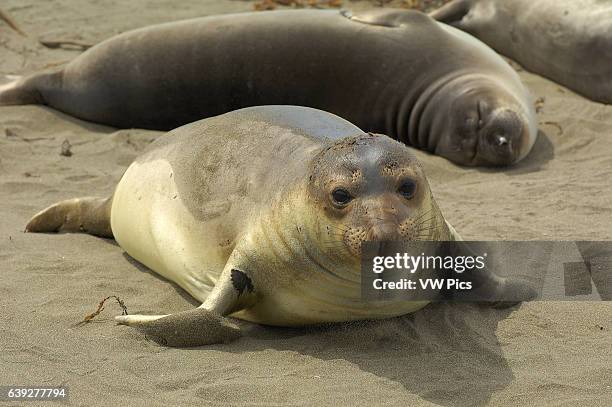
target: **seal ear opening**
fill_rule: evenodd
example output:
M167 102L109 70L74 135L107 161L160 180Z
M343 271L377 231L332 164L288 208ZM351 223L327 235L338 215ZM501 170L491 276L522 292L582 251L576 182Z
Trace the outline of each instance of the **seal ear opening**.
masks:
M430 13L429 12L429 16L438 21L444 23L457 27L461 26L462 19L467 15L470 10L470 3L466 0L455 0Z

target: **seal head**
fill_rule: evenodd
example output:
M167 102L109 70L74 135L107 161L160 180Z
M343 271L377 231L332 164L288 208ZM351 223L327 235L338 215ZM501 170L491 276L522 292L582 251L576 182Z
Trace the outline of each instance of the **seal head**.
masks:
M434 200L423 170L413 153L403 144L381 135L369 134L341 139L320 152L313 160L308 185L308 193L321 216L317 216L317 234L324 235L321 241L331 243L325 249L333 249L336 257L340 251L349 256L359 257L363 241L427 240L442 240L450 237L443 217Z
M458 75L449 80L444 80L423 96L425 106L416 110L422 114L420 122L431 124L429 140L437 140L437 144L431 146L435 153L463 165L472 166L504 166L512 164L524 158L530 150L534 141L532 135L535 131L527 110L511 91L505 90L502 84L483 74ZM421 124L416 132L420 133L426 130Z

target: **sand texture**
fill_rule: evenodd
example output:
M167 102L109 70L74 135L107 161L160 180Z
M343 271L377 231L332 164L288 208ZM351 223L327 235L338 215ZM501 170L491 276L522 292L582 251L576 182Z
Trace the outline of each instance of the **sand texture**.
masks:
M269 328L242 323L245 336L234 343L191 349L162 348L131 328L115 325L111 317L121 312L113 302L92 324L75 326L105 295L119 295L132 313L170 313L198 306L185 292L129 258L113 241L82 235L22 234L26 222L35 212L59 200L86 195L104 196L110 194L126 167L160 133L140 130L119 130L80 121L42 106L0 107L0 385L70 385L72 406L115 405L143 406L269 405L536 406L612 406L612 302L534 302L503 311L472 305L436 304L409 316L396 319L312 329ZM519 72L536 97L545 98L539 117L541 133L533 152L517 166L504 170L467 169L455 166L444 159L419 152L435 195L446 217L466 239L491 240L610 240L612 227L612 107L593 103L543 78L523 71ZM80 51L43 48L35 38L71 40L94 43L120 32L145 25L203 15L253 9L253 2L197 0L87 1L65 0L4 0L1 5L31 37L24 38L0 22L0 74L25 74L74 58ZM68 139L73 156L60 156L61 146ZM349 7L364 8L364 2L345 2Z

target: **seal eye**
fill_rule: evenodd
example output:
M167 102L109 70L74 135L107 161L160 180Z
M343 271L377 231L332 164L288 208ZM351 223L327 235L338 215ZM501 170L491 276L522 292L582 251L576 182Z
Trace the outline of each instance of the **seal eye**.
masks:
M332 193L332 197L334 204L338 205L339 206L344 206L348 204L353 198L348 191L342 188L336 188Z
M398 189L398 193L407 199L412 199L415 194L417 186L415 182L412 180L407 180L402 183L402 184Z

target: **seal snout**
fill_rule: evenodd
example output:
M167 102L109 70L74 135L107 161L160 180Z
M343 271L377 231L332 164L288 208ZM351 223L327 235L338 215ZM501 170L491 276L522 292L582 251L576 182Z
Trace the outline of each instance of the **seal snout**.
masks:
M514 147L513 137L510 136L502 132L493 132L486 135L486 144L493 149L495 154L501 158L514 159L515 154Z
M344 244L353 255L360 256L362 247L365 242L389 242L396 241L429 240L434 239L437 228L437 217L435 213L430 210L419 213L414 213L398 217L397 216L382 218L377 216L363 223L369 224L359 227L348 227L343 236Z
M497 135L496 137L495 135L497 145L500 147L505 147L503 146L509 145L509 141L505 136L501 135Z
M339 251L350 256L360 257L364 242L397 241L426 238L435 227L431 223L437 213L432 203L431 193L421 166L407 147L385 136L361 135L357 137L348 137L335 142L316 156L312 165L312 171L308 178L308 194L315 209L326 217L319 221L319 231L325 238L325 246L336 255Z
M356 256L360 256L363 243L366 242L377 242L402 240L403 238L400 231L400 226L397 222L387 221L378 222L370 226L354 227L348 227L343 236L343 241L349 252Z
M513 111L500 109L492 112L485 125L481 130L481 141L478 147L478 155L481 160L496 165L508 165L514 163L519 159L521 148L521 141L526 128L518 114Z
M395 222L385 221L371 226L366 234L366 241L388 241L399 240L401 237L399 231L399 225Z

